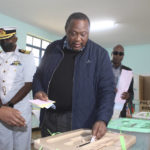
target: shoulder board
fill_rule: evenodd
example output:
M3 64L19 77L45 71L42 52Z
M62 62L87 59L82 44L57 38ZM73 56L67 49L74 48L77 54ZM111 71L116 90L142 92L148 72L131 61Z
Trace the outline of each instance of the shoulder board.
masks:
M31 52L32 51L22 50L24 49L19 49L19 52L25 54L30 54Z
M2 51L3 50L0 50L0 54Z

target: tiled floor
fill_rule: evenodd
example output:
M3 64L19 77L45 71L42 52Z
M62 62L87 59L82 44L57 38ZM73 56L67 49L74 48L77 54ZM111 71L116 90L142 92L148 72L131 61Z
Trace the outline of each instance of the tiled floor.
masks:
M41 134L40 129L33 129L32 132L32 141L41 137ZM35 150L33 144L31 144L31 150Z

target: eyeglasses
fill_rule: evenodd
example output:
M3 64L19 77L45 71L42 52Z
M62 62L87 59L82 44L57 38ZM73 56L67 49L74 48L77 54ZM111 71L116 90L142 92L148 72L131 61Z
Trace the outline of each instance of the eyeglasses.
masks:
M117 55L122 56L124 55L124 52L121 52L115 51L114 50L113 55Z

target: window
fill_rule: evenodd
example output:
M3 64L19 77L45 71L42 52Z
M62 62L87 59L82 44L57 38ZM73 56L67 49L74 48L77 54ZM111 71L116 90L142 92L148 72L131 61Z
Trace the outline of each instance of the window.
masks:
M27 35L26 40L26 48L27 50L31 50L34 56L34 58L36 66L38 66L42 57L43 57L46 47L50 44L50 42L42 39L41 38L37 38L37 37L31 35Z

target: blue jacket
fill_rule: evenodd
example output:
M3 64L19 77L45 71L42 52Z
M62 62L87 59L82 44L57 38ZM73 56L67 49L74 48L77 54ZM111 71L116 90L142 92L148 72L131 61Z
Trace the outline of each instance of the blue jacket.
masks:
M107 52L105 49L90 40L89 39L83 51L76 56L75 61L73 81L72 106L72 129L87 128L92 128L95 121L102 120L107 124L111 118L113 111L115 91L114 79L113 76L111 63ZM36 92L41 91L48 92L48 87L54 73L64 56L62 49L63 49L64 38L61 40L55 41L48 46L40 64L34 76L33 83L33 96ZM43 118L43 116L40 117ZM64 87L65 89L65 84Z

